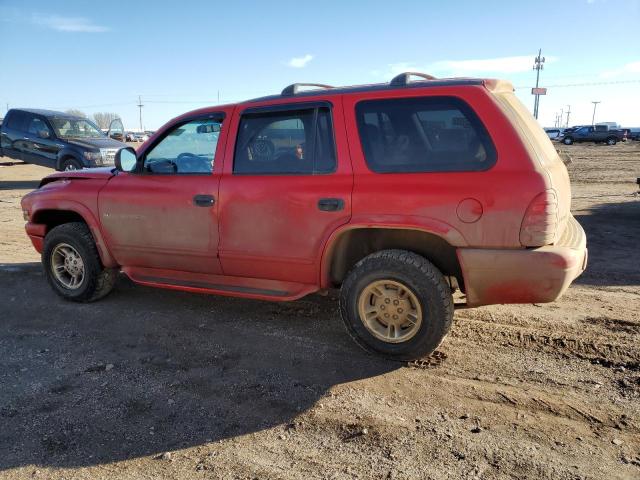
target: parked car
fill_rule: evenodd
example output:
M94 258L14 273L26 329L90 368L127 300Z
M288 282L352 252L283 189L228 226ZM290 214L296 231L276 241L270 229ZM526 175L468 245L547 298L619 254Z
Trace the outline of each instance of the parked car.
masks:
M126 132L125 139L126 137L126 142L134 142L135 140L135 133L133 132Z
M116 167L53 174L43 179L39 188L22 198L27 234L41 255L47 279L54 291L65 299L87 302L106 296L113 287L118 270L140 284L179 290L270 300L293 300L314 292L340 287L340 312L349 335L364 348L395 359L416 359L432 352L451 328L454 306L452 292L462 290L466 307L494 304L550 302L558 298L587 265L586 234L570 212L570 184L566 168L545 133L515 95L509 82L475 79L411 80L416 74L402 74L385 84L304 91L302 83L286 87L281 94L230 105L198 109L171 120L136 152L130 146L116 152Z
M0 128L0 154L17 160L62 170L69 170L108 165L113 165L116 151L126 145L104 135L94 123L87 119L56 111L32 109L11 109L6 115L5 120Z
M560 140L563 144L568 145L575 143L585 142L604 143L608 145L614 145L618 142L627 140L625 134L622 130L616 129L611 129L605 125L600 126L582 126L578 128L566 131L564 133Z
M640 140L640 128L629 128L628 131L629 131L628 135L628 139L633 140Z
M133 137L135 142L144 142L149 139L149 136L145 133L134 133Z
M544 128L544 130L547 135L550 139L556 139L562 136L564 129L558 128Z

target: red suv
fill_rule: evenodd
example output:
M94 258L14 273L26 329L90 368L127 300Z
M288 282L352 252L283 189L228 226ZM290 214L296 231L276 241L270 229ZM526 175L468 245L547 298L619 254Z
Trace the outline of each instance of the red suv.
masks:
M278 95L190 112L170 121L136 151L127 147L116 154L116 167L52 174L22 200L27 232L41 257L51 287L64 298L79 301L95 301L110 292L119 270L140 284L188 291L274 300L293 300L314 292L340 287L340 311L349 334L364 348L398 359L414 359L434 351L450 328L454 309L452 294L458 289L464 293L467 307L491 304L549 302L558 298L587 265L586 234L570 213L570 185L567 171L544 131L515 96L509 82L475 79L439 79L407 72L384 84L338 88L299 84L289 86Z

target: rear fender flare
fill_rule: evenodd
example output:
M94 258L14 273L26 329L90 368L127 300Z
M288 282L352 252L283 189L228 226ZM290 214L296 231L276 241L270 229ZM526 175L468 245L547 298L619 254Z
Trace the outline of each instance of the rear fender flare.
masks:
M324 240L320 265L320 273L319 284L321 288L331 288L330 278L331 260L334 253L334 248L343 234L353 229L386 229L413 230L437 236L441 238L453 247L464 247L469 245L463 235L451 225L436 219L426 217L391 215L382 215L369 219L352 217L351 222L336 229Z

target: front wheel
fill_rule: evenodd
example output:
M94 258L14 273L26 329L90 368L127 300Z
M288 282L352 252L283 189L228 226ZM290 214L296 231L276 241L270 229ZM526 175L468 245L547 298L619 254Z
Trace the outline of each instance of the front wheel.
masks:
M103 267L92 235L85 223L73 222L59 225L46 234L42 256L42 262L47 280L56 293L67 300L82 302L89 302L97 300L107 295L113 288L117 275L117 270Z
M616 145L617 141L618 140L614 137L610 137L606 139L606 144L610 146Z
M83 168L83 166L80 162L73 158L66 158L68 159L63 160L61 164L60 169L63 171L71 171L78 170Z
M573 138L569 137L565 137L563 140L563 142L565 145L569 145L573 144Z
M453 317L453 303L450 288L441 272L429 261L417 254L402 250L383 250L366 257L356 264L341 287L340 304L341 316L348 333L364 349L397 360L411 360L424 357L435 350L449 331Z

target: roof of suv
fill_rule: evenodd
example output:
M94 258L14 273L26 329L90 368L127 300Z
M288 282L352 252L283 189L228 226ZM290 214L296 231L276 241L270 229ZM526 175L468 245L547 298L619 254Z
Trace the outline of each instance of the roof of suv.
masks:
M43 109L21 108L13 108L10 110L25 112L40 115L47 117L75 118L81 118L76 115L58 111Z
M363 92L391 90L411 88L481 85L486 83L485 79L473 78L460 78L434 79L415 81L409 81L408 77L404 82L400 80L396 81L397 78L407 74L402 74L387 83L371 84L351 86L333 87L324 85L314 84L298 83L287 86L279 95L271 95L252 99L240 103L249 103L286 98L312 97L321 95L332 94L358 93ZM308 86L321 87L316 89L303 91L298 91L298 87L304 87Z

